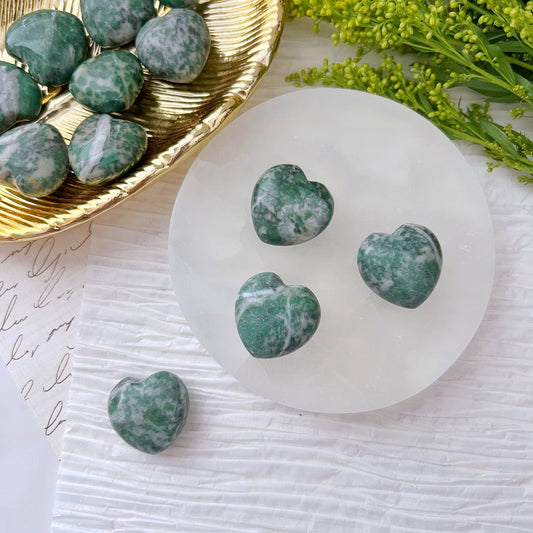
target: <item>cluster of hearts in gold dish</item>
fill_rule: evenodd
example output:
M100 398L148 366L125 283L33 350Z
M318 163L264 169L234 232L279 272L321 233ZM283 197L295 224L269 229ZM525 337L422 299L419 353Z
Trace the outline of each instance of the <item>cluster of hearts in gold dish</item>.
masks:
M124 1L110 2L99 0L86 0L81 4L83 22L75 16L64 11L44 9L28 13L13 22L6 33L5 48L11 56L27 66L29 74L10 63L0 62L0 133L5 132L0 137L0 183L15 187L25 196L42 197L55 192L63 183L71 167L80 182L90 185L106 183L123 175L139 162L147 148L148 138L144 128L133 121L114 118L108 114L127 110L133 105L143 86L142 63L153 77L177 83L191 82L203 71L210 49L210 35L204 19L192 9L180 7L171 10L162 17L157 17L152 0L135 3ZM41 111L41 94L38 84L49 87L68 86L74 98L95 114L80 123L74 132L68 147L56 127L38 122L9 129L18 122L36 119ZM121 49L108 50L95 57L87 59L89 42L86 31L93 41L103 47L121 46L136 40L138 58L129 51Z

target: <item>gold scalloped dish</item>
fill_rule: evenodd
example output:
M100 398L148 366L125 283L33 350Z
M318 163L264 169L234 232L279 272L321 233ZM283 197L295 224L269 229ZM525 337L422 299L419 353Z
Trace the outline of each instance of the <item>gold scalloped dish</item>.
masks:
M212 45L209 58L202 74L193 83L180 85L152 79L146 71L143 90L133 106L119 116L137 122L146 129L149 140L148 150L138 166L122 178L101 186L86 186L77 181L71 172L58 192L43 198L26 198L11 188L0 185L0 242L33 239L61 231L88 220L112 208L152 183L207 141L237 110L248 98L270 65L281 35L283 13L282 0L211 0L200 4L199 11L205 19L210 31ZM76 126L91 113L75 101L67 89L43 89L43 110L38 120L56 126L68 144ZM4 40L6 30L15 19L31 11L54 8L70 12L81 18L79 0L3 0L0 4L0 61L15 62L5 51ZM93 56L99 53L99 47L92 44L88 55ZM156 4L159 16L167 11Z

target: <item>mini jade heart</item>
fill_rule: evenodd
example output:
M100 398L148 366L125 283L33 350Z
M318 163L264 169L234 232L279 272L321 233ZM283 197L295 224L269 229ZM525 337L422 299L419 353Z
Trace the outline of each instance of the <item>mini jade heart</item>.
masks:
M156 15L153 0L81 0L81 8L82 18L87 31L94 41L103 47L121 46L133 40L143 25Z
M264 272L251 277L240 289L235 305L235 316L238 333L247 350L254 356L260 358L271 358L283 356L298 349L310 339L319 325L321 313L319 302L315 296L308 288L301 286L286 286L278 276L271 272Z
M31 120L37 117L41 109L41 93L39 88L35 81L25 72L14 65L0 61L0 133L10 128L14 123L25 120Z
M101 115L93 115L81 122L74 132L69 147L69 156L71 167L79 180L88 185L105 183L117 178L125 173L139 162L147 147L147 136L142 126L130 121L115 119L105 113Z
M154 77L178 83L188 83L197 78L205 66L210 51L211 43L209 31L204 19L197 12L184 8L171 9L165 16L152 19L145 24L139 32L136 39L137 55L142 63Z
M128 377L121 380L111 391L108 402L108 411L110 420L113 427L123 440L140 451L152 454L158 453L169 447L178 436L184 427L188 415L189 405L189 400L187 388L180 378L166 370L151 375L143 381Z
M53 86L60 86L67 83L75 69L85 58L87 51L87 40L82 22L72 14L58 10L39 10L27 14L17 19L8 29L5 40L6 49L9 54L28 65L30 75L41 84Z
M325 186L318 182L310 182L300 167L290 164L281 164L272 167L262 174L254 187L251 204L252 219L255 230L259 238L265 243L275 245L292 245L302 243L314 238L326 228L332 218L334 206L333 198Z
M143 74L141 64L135 56L125 49L103 51L98 55L83 62L72 75L69 86L72 96L83 105L90 109L99 113L109 113L123 111L130 108L139 94L143 84Z
M31 197L41 197L52 193L59 188L67 177L68 169L68 154L66 145L61 135L57 129L49 124L37 123L31 123L11 129L0 136L0 182L16 187L23 195Z
M441 272L442 258L441 246L435 235L426 227L414 224L403 224L391 234L375 233L366 238L359 248L357 263L361 276L370 289L386 300L401 307L416 308L424 302L435 288Z

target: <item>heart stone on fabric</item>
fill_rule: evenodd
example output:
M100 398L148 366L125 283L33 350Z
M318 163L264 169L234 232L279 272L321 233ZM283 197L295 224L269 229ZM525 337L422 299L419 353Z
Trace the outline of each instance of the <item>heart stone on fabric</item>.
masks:
M395 230L392 234L378 233L373 233L364 240L359 249L357 259L358 268L363 280L370 289L385 300L399 306L407 308L415 308L421 305L429 296L435 287L440 276L442 265L442 253L440 244L436 236L426 227L415 224L404 224Z
M286 355L302 347L313 335L317 329L320 321L321 311L319 303L316 297L308 288L301 286L286 286L279 276L271 272L263 272L248 279L240 289L235 305L235 316L238 333L244 345L251 355L258 358L273 358Z
M251 203L251 210L253 225L258 236L263 242L273 245L293 245L306 242L314 238L322 232L329 224L333 215L334 207L334 201L329 191L322 183L309 181L303 171L299 166L291 164L280 164L272 167L262 174L254 187Z
M161 452L170 446L180 434L186 422L189 409L189 398L187 388L181 379L174 374L166 371L159 371L142 381L129 377L122 379L111 391L108 401L108 412L111 424L122 439L135 448L145 453L154 454Z

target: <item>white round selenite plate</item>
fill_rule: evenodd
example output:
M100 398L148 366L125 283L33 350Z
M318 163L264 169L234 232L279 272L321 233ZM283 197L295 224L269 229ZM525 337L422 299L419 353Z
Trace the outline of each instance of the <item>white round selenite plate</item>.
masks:
M493 281L494 247L491 219L481 187L460 152L434 125L407 108L386 99L362 92L338 89L300 89L252 108L220 132L196 158L179 192L171 220L169 250L172 277L179 304L192 329L208 352L248 389L282 404L309 411L344 413L366 411L391 405L419 392L440 377L462 353L478 327L486 309ZM234 303L241 285L253 275L265 271L276 272L286 284L307 285L321 302L322 320L314 336L301 349L280 358L265 360L251 357L239 339L234 318ZM404 223L418 223L433 230L443 249L443 270L435 290L418 309L404 309L382 300L363 283L355 263L359 245L371 232L391 232ZM250 210L251 193L258 178L268 168L281 162L300 165L310 180L324 182L335 200L335 211L330 225L316 239L295 246L277 247L261 243L253 228Z

